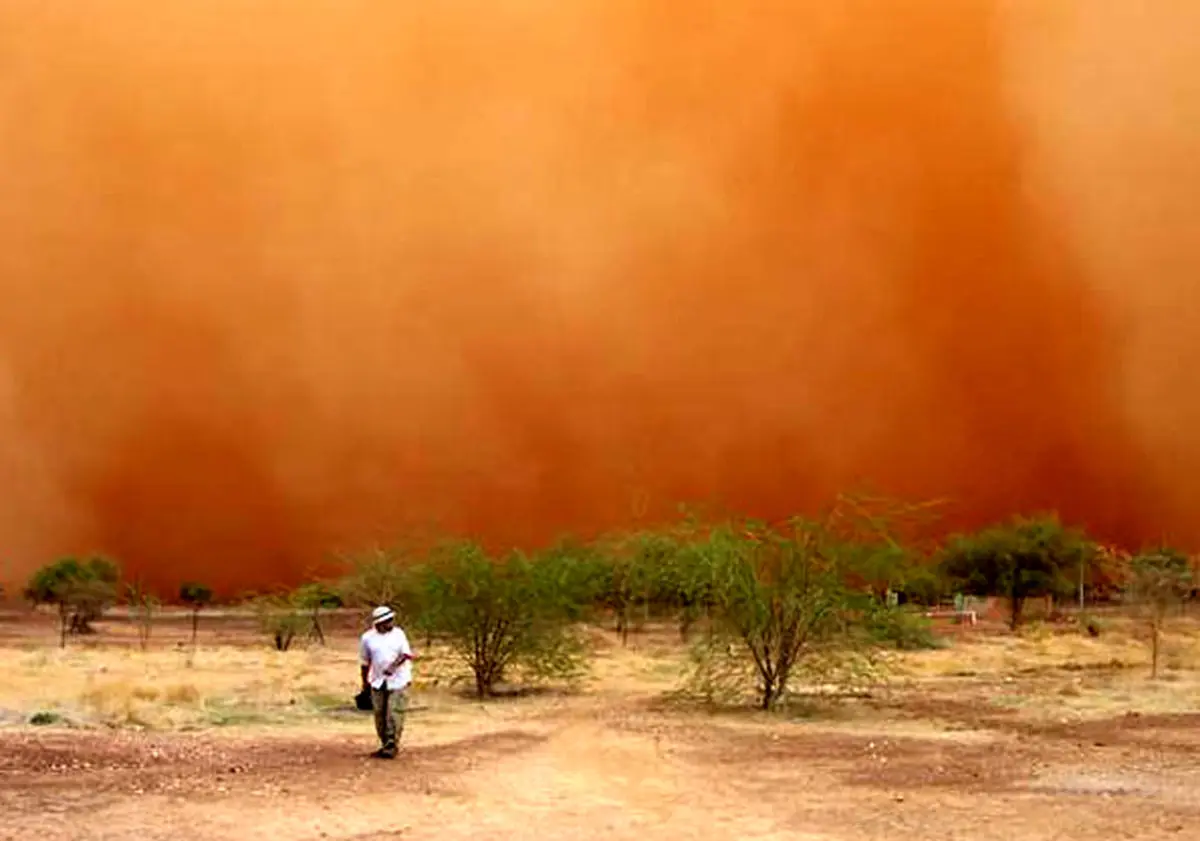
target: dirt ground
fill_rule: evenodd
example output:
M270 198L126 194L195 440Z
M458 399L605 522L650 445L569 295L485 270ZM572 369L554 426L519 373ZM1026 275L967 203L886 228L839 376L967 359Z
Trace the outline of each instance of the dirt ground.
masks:
M1200 627L1173 636L1164 680L1147 680L1144 649L1133 628L1112 630L1096 641L1075 633L1033 631L1018 638L984 629L958 633L947 649L895 656L887 681L863 697L806 705L803 714L714 713L681 706L669 699L684 653L666 632L635 637L626 649L597 629L595 674L583 688L479 705L462 697L451 681L457 668L440 653L423 662L400 758L391 764L367 758L374 746L370 718L347 708L356 681L352 634L339 632L327 644L278 654L235 621L213 620L194 654L186 644L185 623L173 620L157 630L150 651L139 651L123 623L106 623L97 639L58 651L47 618L0 618L0 838L9 839L459 839L956 839L1020 841L1067 838L1200 839L1200 673ZM28 723L37 712L52 723L39 727Z

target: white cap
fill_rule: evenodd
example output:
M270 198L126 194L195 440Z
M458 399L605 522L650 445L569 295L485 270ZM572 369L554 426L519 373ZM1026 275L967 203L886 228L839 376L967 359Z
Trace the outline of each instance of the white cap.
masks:
M384 606L379 606L373 610L372 617L373 624L379 624L388 620L393 619L395 614L391 608Z

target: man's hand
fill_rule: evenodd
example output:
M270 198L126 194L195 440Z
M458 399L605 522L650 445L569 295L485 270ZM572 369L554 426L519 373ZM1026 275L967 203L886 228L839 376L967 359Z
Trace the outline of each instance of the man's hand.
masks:
M384 673L385 677L391 677L399 667L400 668L406 661L414 659L412 655L401 653L389 666L385 668Z

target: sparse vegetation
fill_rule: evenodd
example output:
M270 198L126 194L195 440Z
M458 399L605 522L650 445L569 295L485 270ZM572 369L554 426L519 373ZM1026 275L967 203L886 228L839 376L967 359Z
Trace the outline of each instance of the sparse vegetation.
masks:
M417 563L410 559L406 564L401 553L376 548L366 554L349 559L350 571L337 583L336 592L342 604L360 611L364 626L371 609L380 605L389 605L395 610L410 634L424 634L426 648L432 643L432 628L424 622L425 611L422 600L424 593Z
M688 687L709 697L739 695L767 710L781 706L798 683L807 688L835 674L871 675L880 653L932 650L945 644L924 614L903 605L903 598L937 602L937 594L966 593L1007 597L1010 627L1020 627L1028 598L1073 593L1092 569L1092 580L1125 582L1125 593L1151 618L1151 672L1158 676L1163 625L1171 610L1195 587L1189 558L1169 550L1151 551L1118 566L1111 547L1099 553L1085 535L1048 516L1015 519L971 534L953 536L940 548L909 539L930 508L841 497L821 520L794 519L776 525L733 519L714 525L696 518L583 544L565 542L540 552L492 555L473 542L448 543L424 554L376 551L354 559L350 571L335 583L311 581L290 592L255 597L246 601L275 650L288 652L298 639L326 643L325 613L342 605L366 611L381 603L396 607L402 626L428 649L449 650L470 675L476 696L486 700L513 684L578 677L590 666L578 622L606 610L624 644L632 630L672 623L684 644L696 639ZM98 558L85 561L66 559L37 571L26 590L31 601L59 607L62 645L70 633L84 633L116 596L117 565ZM124 590L142 650L149 649L158 600L138 581ZM179 599L191 609L191 642L195 649L199 614L214 598L210 587L192 581L180 587ZM1103 628L1096 615L1079 613L1074 621L1094 639ZM1049 624L1029 638L1044 643L1053 632Z
M881 605L868 615L867 630L876 643L903 651L929 650L941 647L941 642L933 632L932 623L921 615L902 608Z
M608 547L603 602L613 615L616 633L620 636L622 644L627 644L629 632L649 618L652 606L656 600L662 600L664 591L669 585L670 572L681 551L681 545L671 533L641 532L615 539Z
M1130 592L1135 602L1143 606L1150 625L1152 657L1151 675L1155 680L1159 675L1160 654L1162 630L1171 609L1180 604L1188 597L1194 584L1193 573L1188 556L1171 548L1164 547L1140 554L1133 559Z
M213 590L206 585L196 582L186 582L181 585L179 596L181 602L189 607L191 612L191 623L192 633L191 642L194 649L197 640L199 615L201 611L212 603L214 596Z
M580 674L585 665L582 648L570 625L582 617L595 593L591 591L594 581L586 564L576 563L569 553L547 553L532 558L516 552L501 558L492 558L478 544L463 542L442 547L435 563L422 570L423 621L446 641L473 675L476 696L482 700L494 694L497 685L516 667L528 678L571 678Z
M290 649L296 637L310 626L311 618L306 608L300 604L292 594L274 595L263 595L252 598L249 602L257 618L261 630L270 639L276 651L285 652Z
M874 637L855 632L868 626L879 608L871 595L855 591L847 585L856 557L856 548L843 542L826 524L796 518L779 529L756 523L734 523L712 530L694 554L709 571L713 604L711 632L698 649L698 671L707 692L724 683L724 689L736 689L738 674L753 674L757 688L757 703L762 710L773 710L787 697L792 680L808 660L820 659L824 668L836 669L853 659L851 652L861 644L874 645Z
M1033 597L1071 594L1079 570L1095 552L1095 547L1082 532L1065 527L1056 516L1045 515L1033 518L1018 517L1007 523L991 527L971 535L960 535L951 539L943 553L942 570L947 579L959 583L966 591L975 595L1002 596L1010 601L1010 629L1016 630L1021 624L1026 601Z
M100 556L83 560L66 558L41 568L34 573L27 585L25 593L27 600L35 604L55 605L58 609L60 624L60 646L65 647L68 634L89 634L93 632L92 625L116 599L120 568L113 562Z
M145 587L144 583L139 580L131 584L127 585L126 596L131 618L137 629L140 648L146 651L152 634L154 618L160 607L160 600Z
M309 619L308 632L309 636L323 646L326 641L320 611L340 608L344 602L338 592L322 582L311 582L300 587L292 594L291 601L301 610L307 613Z

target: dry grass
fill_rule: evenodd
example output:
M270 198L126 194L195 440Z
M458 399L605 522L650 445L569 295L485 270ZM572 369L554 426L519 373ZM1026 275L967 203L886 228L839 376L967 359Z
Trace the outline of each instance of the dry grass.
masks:
M1159 681L1150 680L1150 653L1143 624L1126 618L1107 619L1103 633L1096 639L1074 630L1035 625L1018 634L963 634L945 649L895 658L894 673L910 692L934 694L988 690L979 701L1029 719L1075 720L1106 717L1127 712L1158 713L1191 712L1200 684L1200 624L1191 619L1173 622L1164 638L1165 670Z
M361 726L349 710L358 679L353 636L331 636L329 644L280 653L262 645L203 645L194 651L164 641L144 653L135 647L100 644L61 649L28 643L0 647L0 666L7 678L0 684L0 709L25 717L44 710L81 724L169 730L250 725L303 726L319 721L325 726ZM887 659L890 695L923 699L977 697L982 704L1033 718L1094 718L1124 711L1174 712L1188 709L1200 686L1200 623L1176 621L1167 636L1164 679L1148 681L1149 653L1139 625L1127 620L1110 620L1100 638L1036 627L1020 635L963 632L942 650L891 654ZM678 687L688 659L674 632L662 629L633 637L625 648L608 632L592 630L592 674L578 691L598 699L659 699ZM463 696L462 667L444 651L423 652L414 699L430 717L479 715L478 708Z
M462 669L441 651L424 652L402 763L383 768L364 758L375 745L369 717L345 711L357 682L353 635L334 635L327 646L276 653L255 636L214 627L194 656L165 640L143 653L105 626L98 642L59 652L50 636L0 644L0 711L57 709L70 721L115 727L86 733L23 727L0 729L0 799L12 837L154 839L186 834L199 839L249 838L354 839L385 837L453 839L596 838L623 841L677 838L840 839L973 837L983 841L1046 841L1070 837L1178 838L1200 823L1194 756L1200 745L1184 724L1119 714L1187 709L1197 694L1197 627L1182 623L1171 631L1172 679L1149 682L1146 654L1135 627L1114 622L1100 639L1036 628L1018 638L986 628L963 632L947 649L889 655L891 681L865 700L823 701L808 716L718 715L665 703L688 659L672 628L651 629L622 647L610 632L593 630L593 675L575 694L549 693L482 705L465 698L453 679ZM1134 785L1159 797L1108 797Z

